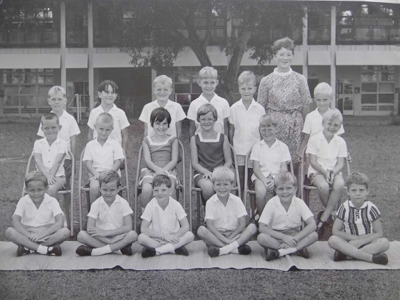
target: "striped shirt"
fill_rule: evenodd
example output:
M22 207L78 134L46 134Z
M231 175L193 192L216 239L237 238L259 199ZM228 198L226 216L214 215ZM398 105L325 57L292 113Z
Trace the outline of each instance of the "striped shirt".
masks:
M344 232L354 235L359 236L372 233L373 226L371 224L379 218L380 218L380 213L378 209L374 204L369 201L365 201L359 210L352 204L350 200L346 200L339 208L337 212L337 217L344 222Z

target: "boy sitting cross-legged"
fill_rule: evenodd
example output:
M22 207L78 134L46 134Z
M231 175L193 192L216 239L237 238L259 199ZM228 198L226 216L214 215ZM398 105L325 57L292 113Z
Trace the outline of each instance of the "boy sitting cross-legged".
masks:
M143 258L170 253L174 253L180 255L188 256L189 254L187 250L184 246L193 241L194 237L193 233L189 230L189 223L184 210L180 203L171 197L171 180L166 174L159 174L154 177L152 182L154 198L148 203L141 217L142 221L141 228L141 233L138 238L138 243L144 246L142 253Z
M42 254L61 256L62 254L60 244L68 238L70 233L69 229L63 226L63 214L58 202L55 198L50 197L46 192L48 188L48 182L46 177L39 171L35 171L27 174L25 178L25 183L27 195L23 196L18 202L16 209L12 218L13 226L6 230L5 235L9 240L18 245L17 256L28 254L32 251Z
M358 172L352 172L346 180L347 190L350 199L346 201L339 207L332 230L333 235L329 238L328 242L330 247L336 250L334 254L334 261L340 261L344 260L349 256L359 260L385 265L389 262L387 256L384 252L388 250L390 246L388 240L383 237L383 231L380 219L380 213L377 207L367 199L369 180L365 174Z
M205 214L206 226L200 226L197 232L198 236L205 242L208 247L208 253L210 257L214 257L231 253L237 253L247 255L251 253L252 249L246 244L258 230L254 224L249 224L246 228L246 217L247 213L242 200L238 197L230 193L233 187L235 176L232 170L226 167L222 166L214 169L212 176L212 181L216 194L209 199L206 204L206 212Z
M314 243L318 237L315 231L316 225L312 213L303 200L295 197L297 186L297 181L294 175L289 172L281 172L276 176L274 181L276 196L269 200L259 220L259 229L260 233L257 239L260 245L264 247L266 251L266 260L269 261L295 252L299 255L305 258L310 258L306 247ZM304 221L306 226L301 230Z
M88 215L87 231L80 231L76 240L86 245L81 245L76 249L76 253L81 256L95 255L101 255L113 252L121 253L127 255L132 255L131 244L137 240L137 233L132 228L132 220L131 215L133 212L127 201L118 195L119 188L121 184L120 177L116 171L107 170L100 173L99 178L101 195L91 206Z

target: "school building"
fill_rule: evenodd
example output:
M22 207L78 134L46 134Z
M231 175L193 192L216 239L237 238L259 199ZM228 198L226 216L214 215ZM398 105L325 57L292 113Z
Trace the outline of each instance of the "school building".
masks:
M129 55L120 51L121 33L106 21L107 7L99 4L99 0L24 0L3 2L0 7L0 116L29 115L39 115L48 111L47 92L52 85L61 85L67 88L69 106L74 108L78 97L84 112L92 108L96 100L96 87L104 79L113 79L119 85L119 97L117 104L132 117L138 117L143 106L152 99L151 84L155 76L165 74L173 78L175 89L172 99L186 106L202 92L196 84L196 75L200 68L199 62L193 52L188 48L180 54L172 67L154 70L148 67L136 68L131 65ZM397 114L400 85L400 0L377 1L300 1L307 5L303 25L293 30L296 46L292 69L305 75L308 79L311 91L318 82L326 81L335 87L335 105L347 115L364 116ZM216 43L236 30L235 23L228 18L228 12L215 11L213 15L212 38L208 47L208 53L214 66L221 72L225 71L229 59ZM260 68L254 60L249 59L247 52L242 61L241 70L256 70L258 80L273 71L274 61ZM205 33L205 21L200 14L196 22L199 36ZM280 28L273 28L269 35L272 41L282 37ZM131 14L124 12L121 18L129 18ZM288 5L299 0L285 1ZM238 100L240 94L236 93L234 100Z

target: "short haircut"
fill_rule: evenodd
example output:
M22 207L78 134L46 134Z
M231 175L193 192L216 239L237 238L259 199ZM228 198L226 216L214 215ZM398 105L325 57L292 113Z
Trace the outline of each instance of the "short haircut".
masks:
M218 118L218 114L216 109L212 104L208 103L201 105L197 111L197 121L199 122L201 116L204 115L209 114L207 113L212 112L212 114L214 118L215 122Z
M34 181L38 181L42 182L45 186L46 188L48 185L47 179L45 176L42 172L38 171L30 171L25 177L25 187L27 187L28 183Z
M41 118L41 124L43 124L43 121L48 120L56 120L56 121L59 126L59 119L57 115L53 113L46 113L48 114L44 114Z
M270 114L267 113L260 117L259 122L259 126L264 125L268 125L273 124L271 125L277 126L278 123L277 122L276 118Z
M369 184L369 179L366 174L365 174L361 172L353 172L347 177L346 181L346 185L348 189L352 183L353 184L364 185L368 190Z
M224 166L222 166L215 168L214 171L213 170L211 180L214 184L217 181L227 181L231 183L234 183L235 181L235 175L233 171L229 168Z
M112 115L108 113L104 112L100 114L99 115L96 120L95 123L100 122L107 124L113 124L114 122Z
M173 187L172 186L172 183L170 178L167 175L163 174L157 174L153 179L152 184L152 188L158 187L164 184L169 188Z
M325 123L329 121L332 121L337 120L341 122L339 123L343 123L343 117L341 113L338 109L331 109L324 113L322 120L323 123Z
M198 77L198 81L202 79L212 78L213 79L218 79L218 72L215 68L208 66L207 66L203 68L199 71Z
M253 72L251 71L245 71L241 73L238 78L238 83L239 87L244 84L246 83L249 84L254 84L252 85L256 86L256 78Z
M116 181L118 188L121 184L121 179L119 175L116 171L112 170L103 170L99 175L98 180L101 188L102 183L109 183L115 181Z
M169 85L169 86L172 90L173 86L173 82L171 78L165 75L161 75L159 76L158 76L154 79L153 83L153 87L154 87L156 83L165 84Z
M54 86L50 88L48 92L48 96L49 98L58 94L61 94L62 96L62 97L66 98L66 90L61 86Z
M167 120L168 126L168 128L171 122L171 117L170 113L166 109L162 107L157 107L159 108L155 108L151 113L150 118L150 123L153 128L153 126L155 121L161 122L165 120Z
M277 40L273 43L272 48L273 53L275 54L282 48L284 48L288 50L291 50L294 55L294 41L288 37L284 37L284 38Z
M331 87L328 83L322 82L315 87L314 92L314 96L318 94L327 95L332 95L332 91L333 91Z
M293 184L294 187L297 187L297 179L292 173L287 171L282 171L284 172L281 172L276 176L274 180L274 184L275 188L280 184L290 183Z
M98 86L97 90L100 92L106 91L107 87L110 86L112 87L113 92L117 94L118 92L118 87L116 83L114 81L110 80L103 80Z

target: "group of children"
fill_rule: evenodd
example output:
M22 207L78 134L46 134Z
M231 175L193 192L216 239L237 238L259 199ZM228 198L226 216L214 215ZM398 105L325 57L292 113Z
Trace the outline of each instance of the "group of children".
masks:
M209 257L233 253L248 255L253 250L246 244L259 231L257 240L265 249L267 261L293 253L309 258L307 247L319 239L328 224L334 223L329 244L335 250L334 261L342 260L350 257L386 265L388 261L385 251L390 247L388 241L384 238L378 209L368 201L368 179L363 173L351 173L346 183L349 200L342 204L334 217L345 184L341 173L347 154L346 142L337 134L343 133L342 116L338 110L329 108L333 90L324 82L315 88L316 110L307 115L303 129L304 136L298 158L291 158L287 145L276 139L277 123L253 98L256 91L256 78L252 72L244 71L238 78L239 91L242 98L230 107L227 101L214 93L219 80L217 72L213 67L205 67L199 72L198 83L202 90L201 96L190 104L187 117L190 121L190 148L191 163L194 170L193 184L200 189L205 206L205 225L198 228L197 235L207 244ZM77 240L83 244L75 250L79 256L100 255L113 252L132 255L132 243L136 241L143 246L142 257L149 257L166 253L189 255L185 245L194 240L184 208L171 195L175 187L177 174L175 169L179 160L179 139L181 132L181 122L186 116L181 105L168 99L174 88L171 78L161 75L154 80L153 91L157 99L145 106L139 118L145 125L142 147L145 166L141 171L140 183L142 187L140 202L142 210L141 235L132 230L132 211L127 201L118 195L120 188L120 169L124 167L127 151L129 122L124 112L114 105L119 87L112 81L104 81L97 87L101 104L90 112L88 142L84 150L83 160L89 173L90 199L91 206L88 215L87 230L79 232ZM70 177L68 158L76 153L75 140L80 131L74 118L65 111L66 97L64 88L56 86L50 89L48 101L53 111L42 117L39 132L44 138L35 142L33 153L38 171L29 173L25 180L27 195L20 199L13 217L13 227L6 230L6 237L18 245L17 256L35 252L52 255L62 255L60 244L68 237L69 231L64 225L62 212L56 199L57 192L68 185ZM325 209L317 215L317 223L304 201L296 197L297 179L287 168L292 159L309 161L308 176L312 184L317 187ZM252 221L247 225L247 212L242 200L231 193L236 183L231 146L232 144L239 172L240 188L250 183L254 188L256 197L251 209ZM245 171L249 173L252 182L244 182ZM249 169L245 170L246 161L249 157Z

